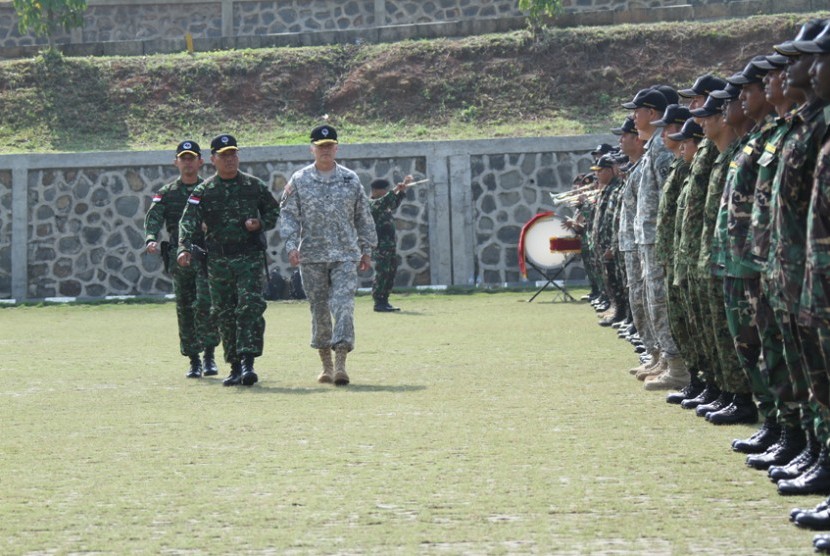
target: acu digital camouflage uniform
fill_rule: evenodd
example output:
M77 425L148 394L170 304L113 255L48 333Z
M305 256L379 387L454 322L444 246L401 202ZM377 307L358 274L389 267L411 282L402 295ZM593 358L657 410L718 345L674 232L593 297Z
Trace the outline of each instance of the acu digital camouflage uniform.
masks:
M181 267L176 262L176 249L178 245L178 224L192 190L203 180L191 185L185 185L180 178L164 186L153 196L152 204L145 217L145 243L158 242L161 229L166 227L170 243L163 246L161 255L164 259L164 268L171 273L173 280L181 354L190 357L196 356L204 350L215 348L219 342L219 334L215 323L210 313L211 309L210 293L206 274L200 265ZM200 230L194 235L193 243L204 246L204 237Z
M375 223L377 239L377 246L373 251L374 270L375 274L372 287L372 296L376 304L387 304L389 295L393 287L398 264L396 248L396 233L394 213L406 196L405 192L389 191L379 198L370 200L370 210Z
M206 228L207 267L214 317L217 322L222 340L225 360L232 364L238 364L243 356L259 357L262 353L265 322L263 316L266 306L263 295L265 256L261 233L251 233L244 227L246 219L257 218L261 223L261 232L273 228L279 215L279 205L267 187L259 178L238 171L236 178L226 180L215 174L195 188L190 197L179 224L179 252L192 252L194 242L205 224Z
M368 199L357 174L337 163L330 177L325 177L311 164L294 173L286 187L281 204L280 232L287 252L298 250L301 257L300 269L304 288L309 299L312 318L312 332L311 347L318 349L334 348L340 346L350 351L354 348L355 338L353 314L355 293L357 289L357 265L363 255L370 255L377 242L375 225L370 212ZM332 313L334 317L334 328L332 328Z

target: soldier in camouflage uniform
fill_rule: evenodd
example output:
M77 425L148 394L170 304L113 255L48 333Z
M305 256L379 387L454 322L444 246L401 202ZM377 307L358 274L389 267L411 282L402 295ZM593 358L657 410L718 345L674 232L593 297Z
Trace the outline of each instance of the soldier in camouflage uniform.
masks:
M323 366L317 382L349 385L350 379L346 371L346 356L354 348L355 338L353 312L359 271L370 269L371 252L377 243L377 237L366 194L357 174L335 162L338 142L336 129L325 124L311 131L311 149L315 162L293 173L283 193L280 230L292 266L300 266L303 285L309 300L312 317L312 334L311 347L318 350ZM332 349L336 357L332 364Z
M165 185L153 196L152 204L145 217L145 240L147 253L162 255L165 270L172 274L174 289L181 354L190 359L190 368L185 376L193 378L216 375L218 371L215 361L215 348L220 341L215 323L210 314L211 306L207 277L201 268L184 268L175 264L176 253L175 248L178 244L178 223L192 190L202 181L198 173L202 163L200 147L195 141L186 140L177 145L175 163L180 173L179 179ZM159 233L164 226L168 230L169 242L159 242ZM203 246L203 237L201 233L193 240ZM204 352L204 363L200 359L200 352Z
M370 185L371 192L370 209L375 223L378 245L373 251L374 272L375 272L372 288L372 295L374 302L374 312L392 312L400 310L389 304L388 298L393 286L398 263L396 248L396 232L394 218L394 212L405 197L407 185L412 182L412 176L406 176L403 182L397 185L393 191L387 191L390 185L387 180L379 179L372 181Z
M217 172L195 188L190 197L179 224L178 263L185 267L190 266L197 247L193 242L204 229L207 255L207 268L213 311L221 336L226 360L231 366L231 374L222 382L226 386L242 385L251 386L259 380L254 367L254 359L262 354L265 323L263 316L266 306L263 294L265 259L264 231L275 227L279 212L279 205L265 184L257 178L239 171L238 143L233 136L225 134L215 137L211 143L211 160Z
M592 229L592 243L594 247L593 253L596 266L602 270L603 281L606 296L611 300L611 306L609 310L612 314L601 320L599 324L603 326L608 326L614 322L624 318L625 303L622 299L623 287L617 280L617 274L614 265L612 245L614 218L614 211L616 196L620 182L616 176L616 162L614 156L610 154L605 154L590 168L597 174L599 193L597 198Z
M680 289L685 309L689 315L690 334L697 339L700 348L698 353L705 358L701 368L704 389L689 388L679 392L683 397L679 404L685 409L692 409L715 401L720 395L720 386L722 375L710 326L711 319L710 310L702 295L703 282L697 271L697 263L700 251L701 232L703 223L703 213L710 174L719 151L711 140L704 138L699 144L691 164L689 176L684 184L678 199L677 219L675 225L679 232L675 237L674 282ZM702 108L708 100L710 93L726 86L726 82L717 77L707 74L698 78L691 88L678 91L680 95L691 99L689 106L690 111ZM676 396L669 395L666 401L676 401ZM699 125L702 120L695 118Z

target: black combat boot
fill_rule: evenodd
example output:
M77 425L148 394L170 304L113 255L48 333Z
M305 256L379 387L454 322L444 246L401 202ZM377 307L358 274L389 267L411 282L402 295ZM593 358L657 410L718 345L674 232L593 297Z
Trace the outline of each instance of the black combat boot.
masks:
M806 436L803 430L798 426L784 426L781 430L781 434L778 441L761 454L747 456L746 465L759 470L766 470L773 465L784 465L792 460L803 450L806 443Z
M814 537L813 541L813 545L816 552L827 554L830 554L830 535L824 534L819 534Z
M717 425L746 424L753 424L758 422L758 414L757 407L750 392L742 394L734 394L731 404L720 410L706 415L706 419L711 423Z
M778 440L781 430L775 417L769 415L766 419L762 427L748 439L737 439L732 442L732 449L737 452L748 454L757 454L762 453Z
M814 464L801 475L793 479L787 479L778 481L778 492L782 495L830 494L830 456L826 447L822 447L818 457Z
M813 431L809 430L806 435L807 441L803 450L792 460L785 465L773 465L768 470L768 475L773 482L777 482L781 480L795 479L801 475L815 463L819 455L820 447Z
M242 367L240 361L232 361L231 364L231 371L229 375L223 381L223 386L236 386L241 384Z
M685 400L697 397L703 390L704 386L696 374L692 373L691 376L691 383L678 392L673 392L667 395L666 402L672 404L680 404Z
M203 360L204 376L214 376L218 374L218 368L216 363L214 354L215 348L213 347L206 347L204 351Z
M793 516L791 512L791 521L800 527L815 530L826 531L830 530L830 511L827 507L826 502L818 505L815 510L805 510L799 511Z
M826 500L819 503L815 508L811 509L795 508L791 510L790 515L790 521L795 522L796 518L801 514L825 512L830 506L830 501Z
M683 409L694 409L701 405L709 404L715 401L721 394L720 389L713 383L707 383L699 395L693 398L684 400L680 404Z
M706 417L709 413L713 413L725 408L731 403L734 396L734 394L725 391L721 391L719 397L710 403L698 405L695 409L696 415L699 417Z
M186 375L187 378L202 378L202 367L201 362L198 355L190 355L190 365L188 373Z
M242 357L242 367L241 384L247 386L251 386L258 381L258 377L254 370L254 356L249 354L244 354Z

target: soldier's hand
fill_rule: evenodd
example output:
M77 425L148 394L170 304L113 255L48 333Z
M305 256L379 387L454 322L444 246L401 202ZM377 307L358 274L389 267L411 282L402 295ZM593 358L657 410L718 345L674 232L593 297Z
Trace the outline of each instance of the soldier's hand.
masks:
M371 258L369 254L362 255L358 266L358 270L362 272L362 271L366 271L370 269L371 265Z
M288 255L289 260L289 264L293 267L299 266L300 262L300 256L299 251L295 249L295 250L290 251Z
M184 251L177 256L177 262L180 266L185 267L189 267L191 263L192 257L191 252Z
M159 246L158 242L154 241L152 241L146 244L146 252L150 254L155 254L159 252Z
M245 226L246 230L250 232L254 232L258 231L261 227L261 223L259 219L255 218L250 218L245 221Z

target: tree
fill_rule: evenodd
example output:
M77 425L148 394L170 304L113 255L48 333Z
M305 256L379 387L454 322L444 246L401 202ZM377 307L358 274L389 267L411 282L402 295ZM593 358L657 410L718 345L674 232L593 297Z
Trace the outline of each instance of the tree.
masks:
M562 0L519 0L519 9L527 12L528 24L534 35L546 27L545 20L556 16L560 11L562 7Z
M48 47L50 51L54 49L54 36L61 27L67 32L72 29L83 26L83 16L87 8L87 0L14 0L13 4L18 17L18 28L22 34L30 31L36 37L46 36L48 40Z

